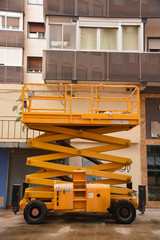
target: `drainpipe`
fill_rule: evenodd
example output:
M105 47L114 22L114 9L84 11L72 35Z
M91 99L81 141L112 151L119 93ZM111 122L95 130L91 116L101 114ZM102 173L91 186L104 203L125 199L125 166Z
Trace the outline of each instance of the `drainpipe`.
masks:
M147 18L142 18L143 28L143 37L144 45L143 43L144 47L143 51L145 52L145 27L147 22Z

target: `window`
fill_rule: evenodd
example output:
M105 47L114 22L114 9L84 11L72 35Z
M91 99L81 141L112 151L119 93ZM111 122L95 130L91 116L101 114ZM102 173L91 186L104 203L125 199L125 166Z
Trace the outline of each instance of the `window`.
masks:
M43 0L28 0L28 4L41 5L43 5Z
M28 37L31 38L39 38L44 39L45 37L45 28L44 23L28 23Z
M0 16L0 27L1 29L5 29L9 30L7 29L14 30L19 30L20 26L20 18L14 17Z
M10 48L0 48L0 65L3 66L22 66L22 49Z
M0 12L0 29L7 30L21 30L22 32L23 28L23 18L22 14L17 13L13 13L9 12L8 13L4 12Z
M82 157L82 166L84 167L88 166L92 166L95 164L93 163L84 157ZM86 178L87 181L90 181L101 180L101 178L96 176L91 176L87 175Z
M93 50L97 49L97 29L95 28L81 28L81 49L95 49Z
M147 146L147 160L148 178L148 197L149 201L160 201L160 146Z
M160 113L160 98L146 98L145 104L146 110L146 138L149 139L153 138L158 139L160 139L160 117L159 119ZM153 65L151 64L155 65L155 62L153 61L149 64ZM154 70L156 68L153 68L153 72ZM148 63L147 60L146 62Z
M41 73L42 71L42 57L28 57L28 62L27 60L28 65L27 68L27 72L37 73Z
M0 27L3 29L7 28L6 27L5 21L5 17L4 16L0 16L0 25L1 23Z
M11 17L7 17L7 29L19 29L20 24L19 23L20 19L19 18Z
M55 24L51 24L50 27L50 48L59 49L75 49L76 45L76 27L72 25Z
M104 50L116 50L117 48L117 29L111 28L103 28L105 29L101 29L101 49Z
M71 19L66 18L63 20L57 17L49 17L49 28L47 28L49 31L48 47L51 49L70 50L70 49L74 50L75 49L85 51L116 51L120 52L125 51L143 51L143 23L139 20L132 21L127 19L125 20L99 20L97 21L93 19L89 20L85 18L80 18L76 23L74 22L71 23Z
M158 37L154 37L150 38L147 38L148 42L148 51L151 52L160 52L160 38Z
M81 27L81 49L96 50L117 50L117 29L115 28L95 28Z
M133 51L137 51L139 50L138 37L138 26L122 26L123 42L123 50Z

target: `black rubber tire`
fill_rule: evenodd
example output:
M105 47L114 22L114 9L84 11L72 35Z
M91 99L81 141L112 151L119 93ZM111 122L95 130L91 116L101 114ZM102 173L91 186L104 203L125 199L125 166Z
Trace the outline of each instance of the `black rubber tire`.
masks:
M113 208L109 208L107 209L110 214L114 213L113 212Z
M132 203L126 200L118 200L120 201L116 202L113 208L113 215L117 222L121 224L129 224L133 222L135 220L136 216L136 210Z
M24 210L24 218L28 224L38 224L42 223L45 218L47 214L47 208L46 206L42 201L38 200L32 200L34 201L30 201L26 206ZM34 209L38 212L39 212L37 216L34 216L32 213Z

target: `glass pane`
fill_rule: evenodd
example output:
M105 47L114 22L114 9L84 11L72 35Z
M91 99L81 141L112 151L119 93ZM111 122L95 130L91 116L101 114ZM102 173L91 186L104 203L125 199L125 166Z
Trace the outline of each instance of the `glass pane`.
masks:
M19 29L19 18L9 17L7 17L7 29Z
M148 197L149 201L160 201L160 146L147 146L147 161L148 179Z
M95 28L81 28L81 49L97 49L97 29Z
M61 49L62 47L62 25L50 25L50 48L56 48Z
M154 166L155 164L155 162L154 155L150 153L151 154L148 154L147 158L147 162L148 166Z
M41 4L39 5L43 4L43 0L35 0L35 4Z
M64 31L63 48L66 49L75 49L75 45L76 41L75 42L76 36L76 30L75 26L64 26Z
M35 4L39 5L43 4L43 0L28 0L28 3L31 4Z
M5 29L5 17L4 16L0 16L0 27L1 29Z
M138 27L136 26L123 26L123 50L129 50L134 51L138 50Z
M43 32L39 32L38 34L38 38L44 39L45 37L45 33Z
M156 166L160 167L160 153L157 153L155 154Z
M31 32L33 33L29 33L29 38L38 38L38 33L36 32Z
M82 166L84 167L89 166L91 166L96 165L87 159L83 157L82 160ZM102 178L95 176L86 175L86 180L88 181L92 181L99 180Z
M30 4L34 4L35 1L33 0L28 0L29 5Z
M107 28L109 29L105 28L103 29L101 29L101 49L104 50L116 50L117 48L117 29Z

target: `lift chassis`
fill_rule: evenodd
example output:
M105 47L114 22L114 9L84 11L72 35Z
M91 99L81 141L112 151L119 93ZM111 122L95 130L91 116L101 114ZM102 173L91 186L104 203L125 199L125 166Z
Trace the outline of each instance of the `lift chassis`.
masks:
M118 223L130 224L136 217L136 209L144 211L144 204L139 204L133 190L123 186L130 183L132 179L130 175L120 173L118 170L130 167L132 162L130 158L115 156L108 154L109 151L114 151L130 147L130 140L111 136L111 133L127 131L139 124L139 89L135 86L86 85L76 85L62 84L52 85L28 84L23 86L22 93L22 122L30 129L41 131L41 135L33 139L28 139L28 146L53 152L45 155L27 158L27 165L32 166L39 167L40 171L26 176L25 183L40 185L39 187L26 188L23 198L20 203L20 209L24 209L24 218L30 224L39 224L45 219L48 210L54 210L54 212L108 212L114 216ZM77 156L84 157L95 164L91 166L79 167L59 164L58 160L71 158ZM88 148L78 148L71 146L75 139L79 139L83 143L88 142L98 144ZM101 180L90 181L86 181L86 175L97 177ZM107 92L112 92L118 95L118 97L111 96ZM123 97L119 96L119 92L123 92ZM133 90L128 92L128 88Z

